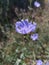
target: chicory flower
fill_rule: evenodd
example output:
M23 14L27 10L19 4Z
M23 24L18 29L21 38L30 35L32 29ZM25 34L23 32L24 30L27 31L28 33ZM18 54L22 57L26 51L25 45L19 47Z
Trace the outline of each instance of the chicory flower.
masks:
M31 39L35 41L36 40L38 39L38 34L36 33L32 35L31 34Z
M36 1L34 3L35 8L36 7L40 7L40 3Z
M43 64L42 60L37 60L37 61L36 65L42 65Z
M36 29L36 25L37 25L34 21L32 25L32 22L29 22L28 19L23 20L23 18L21 21L17 21L15 25L16 27L16 32L20 33L21 34L27 34L31 32L34 32Z

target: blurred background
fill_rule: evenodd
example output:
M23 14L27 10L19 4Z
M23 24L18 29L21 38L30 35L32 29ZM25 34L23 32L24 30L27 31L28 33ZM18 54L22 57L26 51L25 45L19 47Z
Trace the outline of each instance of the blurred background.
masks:
M40 59L45 63L47 61L49 61L49 0L4 0L0 0L0 65L30 65L31 62L31 65L35 65L36 63L35 61L39 59ZM37 24L37 31L39 35L39 39L38 41L34 41L29 38L29 35L22 35L16 32L15 28L15 24L16 22L21 20L22 19L26 19L26 18L30 20L31 22L31 20L36 22ZM36 7L34 4L35 1L39 2L40 3L40 7Z

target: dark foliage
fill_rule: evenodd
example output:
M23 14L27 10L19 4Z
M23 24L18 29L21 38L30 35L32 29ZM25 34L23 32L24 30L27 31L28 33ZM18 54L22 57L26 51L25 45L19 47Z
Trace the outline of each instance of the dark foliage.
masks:
M18 8L18 9L22 8L20 9L26 9L27 10L28 9L29 1L30 0L10 0L10 6L14 6Z
M16 13L15 12L15 7L14 6L10 7L8 12L7 13L9 22L10 21L15 18L18 19L18 17Z
M6 41L8 38L4 32L3 32L1 28L0 29L0 41Z

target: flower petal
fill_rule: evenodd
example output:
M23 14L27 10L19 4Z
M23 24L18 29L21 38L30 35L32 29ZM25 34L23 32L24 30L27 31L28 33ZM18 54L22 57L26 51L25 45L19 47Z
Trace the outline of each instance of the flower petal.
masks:
M40 7L40 3L36 1L34 3L35 8L36 7Z
M28 23L28 19L24 19L26 20L21 20L23 25L28 26L29 22Z
M25 26L21 23L21 22L17 21L19 22L16 22L15 26L16 24L16 27L20 27L20 28Z
M38 40L38 34L37 33L32 35L31 34L31 39L35 41L36 40Z
M42 65L43 64L42 60L37 60L37 64L35 65Z

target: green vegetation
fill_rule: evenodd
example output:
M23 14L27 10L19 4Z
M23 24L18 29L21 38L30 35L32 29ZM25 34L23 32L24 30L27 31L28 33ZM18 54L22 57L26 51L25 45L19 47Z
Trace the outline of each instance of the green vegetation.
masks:
M17 16L14 16L12 19L12 13L8 10L10 10L9 5L9 0L0 0L0 16L1 14L0 19L1 19L0 22L0 65L17 65L19 62L19 65L30 65L30 61L32 64L31 65L35 64L35 61L38 59L44 60L42 61L44 62L49 60L49 8L47 4L47 8L45 7L44 9L40 8L37 8L35 11L34 8L32 12L32 10L28 10L27 12L23 12L22 10L22 12L18 12L16 8L15 9L14 11L17 11L14 13L18 15ZM28 19L36 22L37 24L37 30L36 33L37 31L39 35L39 39L36 41L31 40L28 35L22 35L16 32L15 29L15 23L18 19L19 18L19 19L24 18L22 19L28 18ZM18 18L16 17L18 16Z

